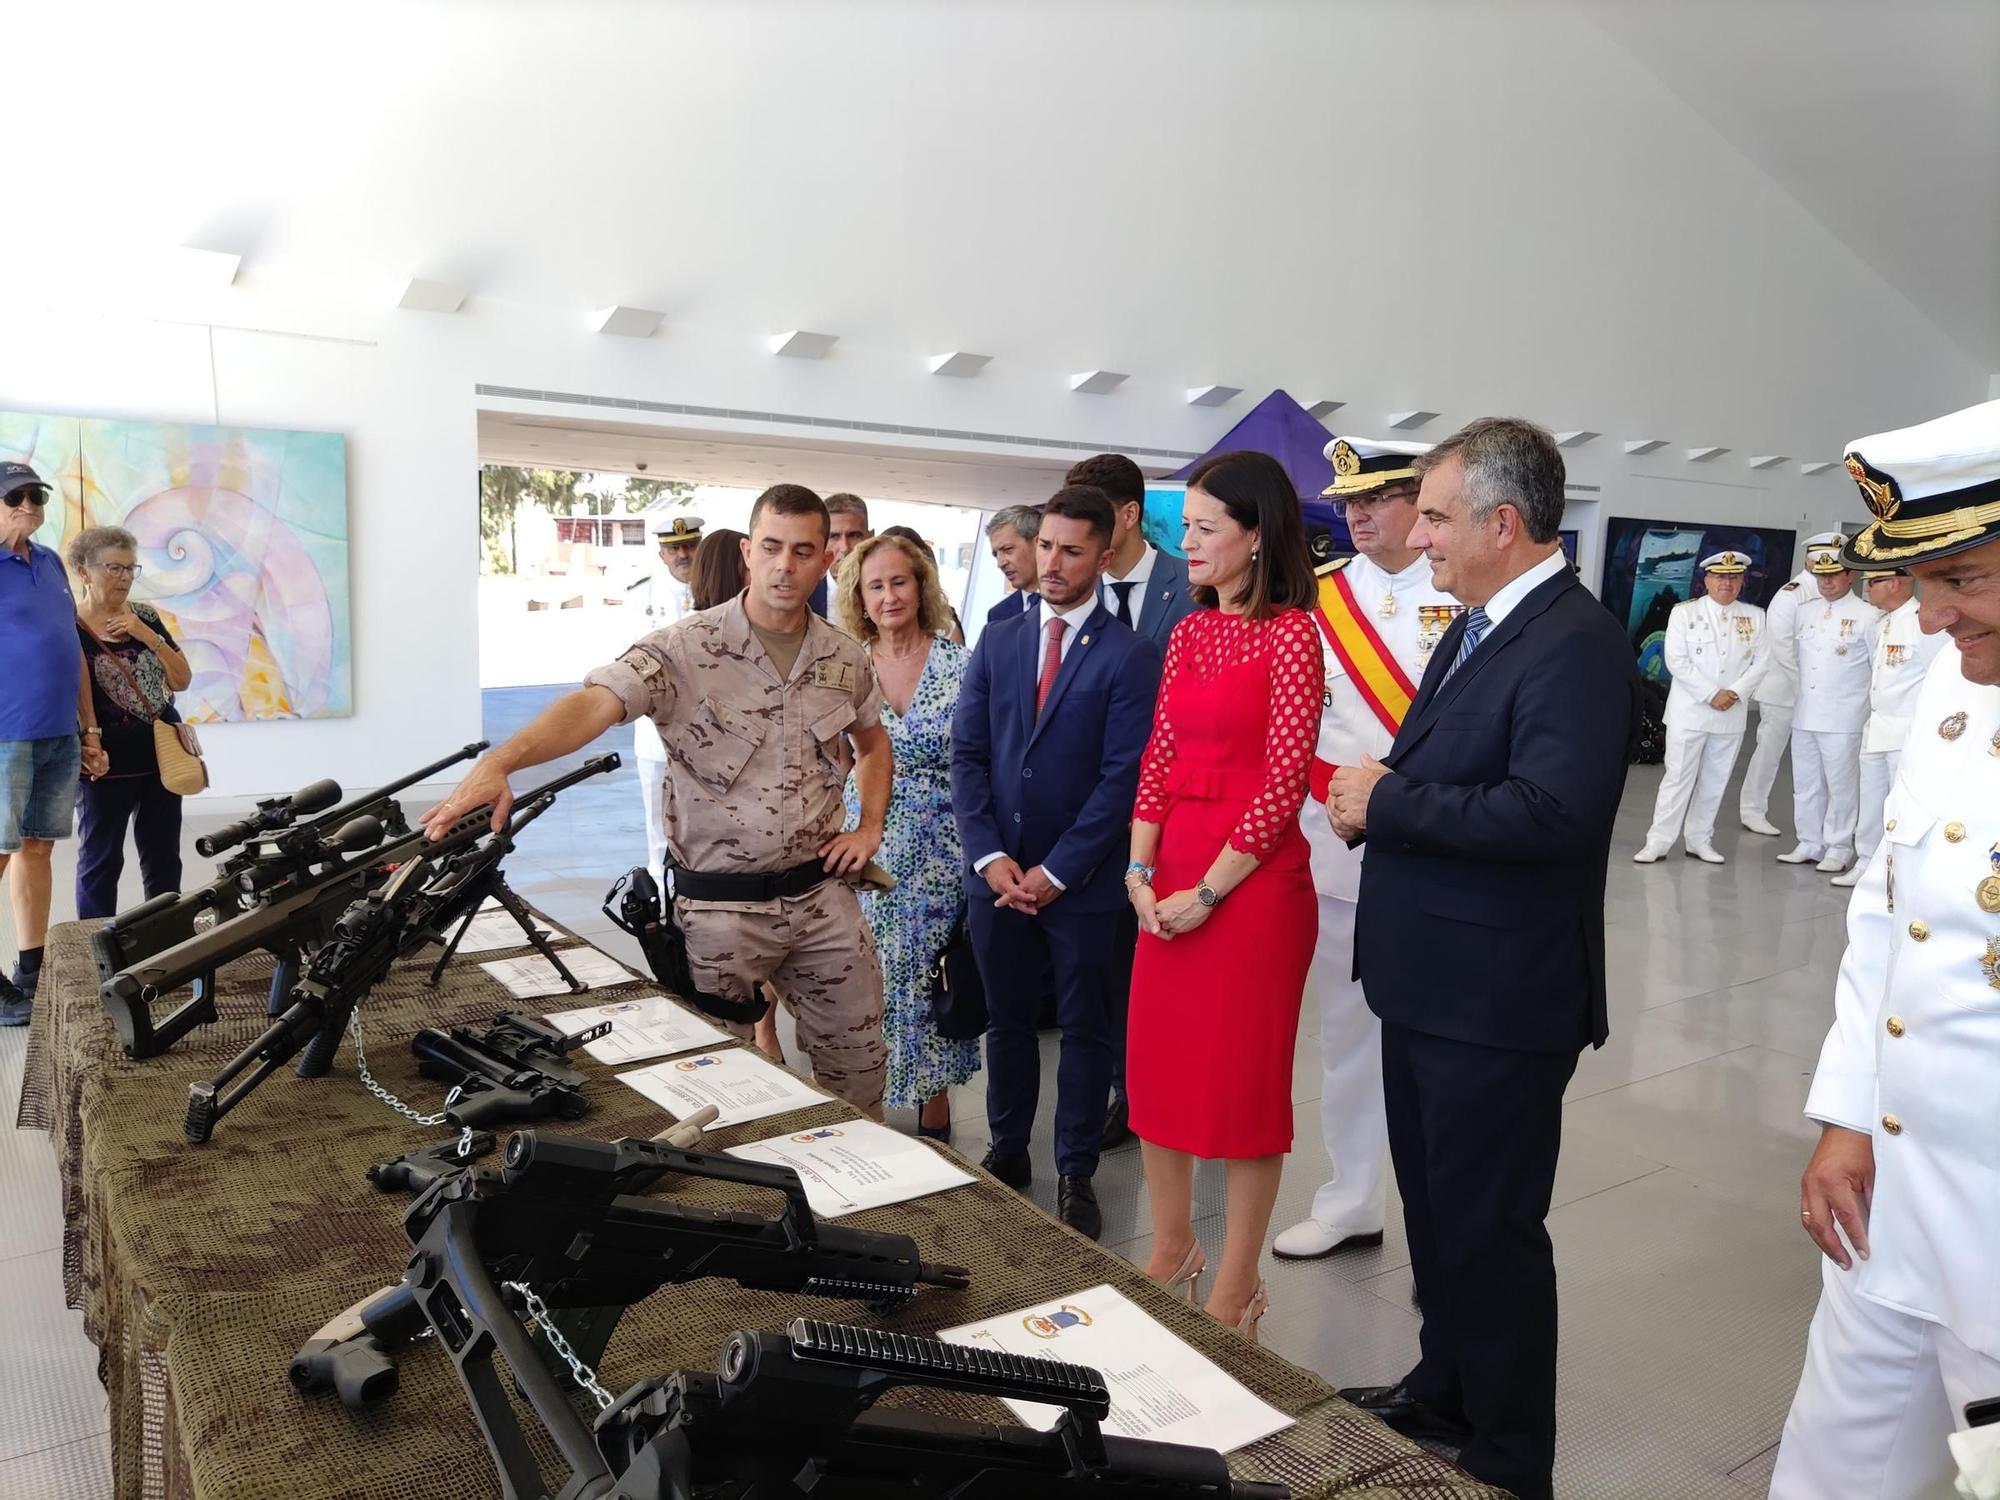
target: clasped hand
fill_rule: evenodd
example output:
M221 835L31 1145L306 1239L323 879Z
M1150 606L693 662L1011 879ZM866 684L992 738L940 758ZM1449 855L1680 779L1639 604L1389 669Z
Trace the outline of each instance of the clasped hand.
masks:
M1194 930L1207 920L1213 908L1202 903L1192 889L1181 890L1158 898L1150 885L1136 884L1128 889L1141 930L1165 941Z
M1364 755L1360 766L1341 766L1334 772L1325 805L1334 832L1344 840L1354 840L1366 832L1369 802L1376 784L1391 772L1388 767L1371 755Z
M1012 857L1002 856L986 864L980 872L995 893L994 907L1015 910L1031 916L1060 897L1063 891L1049 878L1044 867L1038 865L1024 873Z

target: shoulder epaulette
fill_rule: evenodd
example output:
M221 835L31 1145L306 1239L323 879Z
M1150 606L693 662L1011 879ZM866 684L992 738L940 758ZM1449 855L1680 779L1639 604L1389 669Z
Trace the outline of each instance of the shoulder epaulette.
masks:
M1792 591L1797 590L1801 587L1800 583L1796 578L1783 585L1782 591Z
M1336 572L1347 566L1353 559L1353 555L1344 555L1333 559L1315 569L1316 576L1325 576Z

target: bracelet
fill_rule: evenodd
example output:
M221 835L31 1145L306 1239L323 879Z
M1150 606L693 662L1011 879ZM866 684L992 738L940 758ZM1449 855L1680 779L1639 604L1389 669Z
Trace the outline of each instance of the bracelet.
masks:
M1151 886L1156 868L1134 860L1126 868L1124 880L1128 889L1140 885Z
M96 726L88 726L80 730L81 735L88 736L93 736L101 738L102 732L100 728Z

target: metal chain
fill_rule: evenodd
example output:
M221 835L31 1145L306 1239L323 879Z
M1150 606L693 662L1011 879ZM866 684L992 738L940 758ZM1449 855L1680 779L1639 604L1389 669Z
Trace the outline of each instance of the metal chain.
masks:
M366 1090L397 1112L420 1126L430 1127L445 1123L447 1113L460 1097L461 1088L455 1085L446 1096L443 1112L425 1116L406 1104L377 1081L368 1069L358 1009L350 1012L349 1029L354 1049L358 1075ZM458 1145L458 1155L462 1158L469 1156L473 1133L469 1127L462 1127Z
M580 1359L556 1326L546 1305L538 1295L523 1282L506 1282L503 1286L520 1294L533 1318L551 1347L564 1362L576 1383L591 1394L600 1410L610 1409L614 1399L609 1391L599 1383L595 1371Z

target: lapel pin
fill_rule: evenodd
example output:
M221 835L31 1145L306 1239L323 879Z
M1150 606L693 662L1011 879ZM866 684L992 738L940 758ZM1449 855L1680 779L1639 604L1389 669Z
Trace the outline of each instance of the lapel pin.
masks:
M1086 634L1081 637L1079 641L1079 645L1086 646L1090 643L1091 637Z
M1938 726L1938 734L1947 741L1954 741L1963 733L1969 719L1965 712L1960 711L1947 716Z

